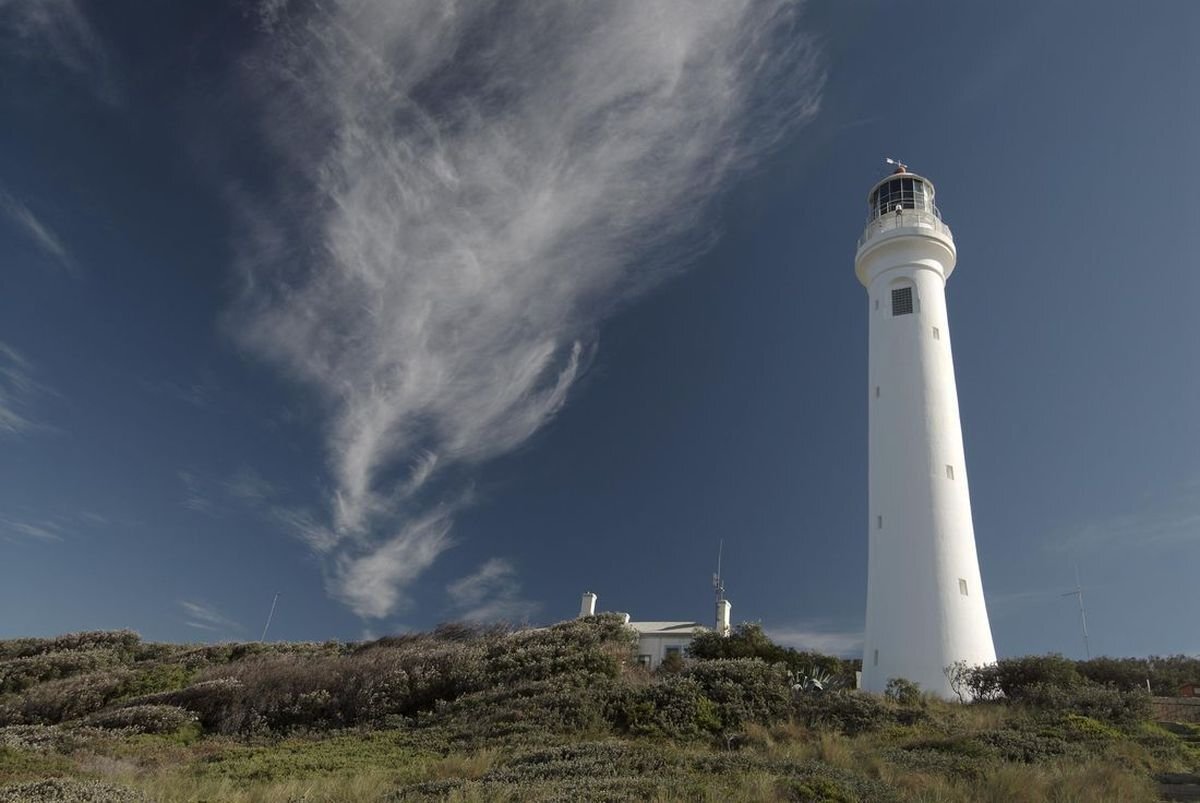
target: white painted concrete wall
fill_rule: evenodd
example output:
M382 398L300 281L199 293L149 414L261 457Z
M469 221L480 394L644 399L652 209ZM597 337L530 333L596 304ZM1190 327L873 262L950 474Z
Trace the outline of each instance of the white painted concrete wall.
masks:
M947 227L930 224L933 216L906 210L897 227L871 231L857 252L856 273L868 290L869 338L869 566L862 688L881 692L890 678L903 676L944 697L953 695L942 669L960 659L974 665L996 660L977 557L944 290L945 281L956 263L956 250ZM914 287L914 313L893 317L891 289L907 285Z
M657 668L666 656L668 647L679 647L682 656L686 658L686 650L692 639L692 633L684 635L666 635L640 634L637 651L639 657L645 655L651 656L647 665L651 669Z

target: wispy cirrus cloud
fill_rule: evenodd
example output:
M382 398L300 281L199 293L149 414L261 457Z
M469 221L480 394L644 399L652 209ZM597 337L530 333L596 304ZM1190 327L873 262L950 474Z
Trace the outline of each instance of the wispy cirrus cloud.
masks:
M214 606L206 602L198 600L181 600L177 603L183 610L186 624L191 627L212 632L238 632L244 629L241 624L225 616Z
M29 408L34 398L46 392L46 388L34 380L32 365L20 352L4 343L0 343L0 435L19 435L37 429L45 429L44 425L38 424L30 415Z
M1088 521L1058 534L1047 543L1047 548L1055 553L1084 554L1099 549L1140 548L1189 544L1200 545L1200 476L1170 487L1157 489L1130 504L1127 510L1105 517Z
M223 484L225 492L233 498L252 505L260 505L268 502L279 492L274 484L262 476L259 472L252 468L244 466L235 471Z
M373 543L370 549L345 551L337 558L335 575L330 583L330 590L363 617L383 618L396 610L406 601L404 589L425 571L451 543L449 536L452 521L447 508L438 508L420 517L405 521L396 533Z
M784 0L739 0L702 4L625 2L576 4L478 2L465 4L336 0L300 10L272 0L261 7L269 33L248 74L279 169L279 186L258 196L237 191L245 231L239 255L245 291L230 320L239 340L323 394L329 408L328 453L334 483L327 531L336 541L334 592L362 616L388 616L404 598L403 589L448 546L453 509L436 499L436 480L519 447L558 413L596 348L596 328L616 307L678 270L714 240L701 224L708 200L817 110L822 78L812 40L800 28L801 4ZM429 504L441 504L435 526L428 525Z
M0 0L0 45L7 55L31 59L50 59L77 74L91 84L97 97L109 103L115 103L118 97L106 48L77 0Z
M215 508L212 496L205 488L205 481L196 473L189 470L181 470L176 473L183 488L182 506L189 510L200 513L213 513Z
M524 622L540 608L539 603L521 598L521 587L515 567L510 561L500 558L494 558L485 562L474 572L448 585L447 592L451 600L451 609L455 616L465 621L478 622Z
M47 542L63 541L62 528L58 522L47 520L30 520L16 519L5 516L0 516L0 532L8 535L10 539L29 539Z
M32 212L27 205L0 186L0 214L38 246L38 248L68 273L73 275L78 273L77 262L60 237L45 223Z

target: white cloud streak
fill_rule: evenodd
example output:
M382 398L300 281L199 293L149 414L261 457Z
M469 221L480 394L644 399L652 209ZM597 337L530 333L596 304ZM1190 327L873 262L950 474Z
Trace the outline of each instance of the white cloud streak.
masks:
M8 55L32 59L51 59L90 82L97 97L109 103L117 102L117 94L106 49L77 0L0 0L0 47Z
M0 342L0 435L19 435L38 428L38 424L28 417L27 409L32 398L46 389L32 379L32 366L18 351Z
M535 602L520 598L521 588L515 567L507 559L493 558L481 565L475 572L456 581L447 586L447 591L452 603L452 610L459 619L472 622L524 622L541 607Z
M70 274L77 274L78 270L76 261L59 236L46 224L42 221L22 202L0 187L0 213L5 217L19 230L26 235L37 245L39 249Z
M220 632L239 631L243 630L242 626L235 621L225 616L214 606L202 601L196 601L180 600L178 603L185 613L185 623L191 627L212 632Z
M774 641L782 645L829 655L860 657L865 635L860 631L840 631L827 629L819 623L807 622L766 628L767 635Z
M439 509L422 517L405 522L399 532L366 550L340 555L331 585L333 593L348 604L361 616L383 618L399 608L406 600L403 590L432 564L441 553L450 546L449 531L452 523L445 509Z
M14 519L8 517L0 516L0 531L7 531L10 535L23 539L31 539L46 542L55 542L62 541L61 527L54 522L45 520L39 521L30 521Z
M1100 549L1127 549L1133 547L1140 549L1156 546L1164 547L1200 544L1200 477L1174 486L1156 490L1143 498L1130 510L1084 523L1069 531L1060 534L1047 544L1049 551L1072 554L1085 554Z
M230 320L241 341L321 392L332 410L327 445L334 482L328 531L339 545L337 594L363 616L387 616L404 598L402 590L449 545L445 508L430 527L425 510L436 478L519 447L557 414L594 353L596 328L614 308L682 267L714 239L701 223L707 202L794 127L815 115L822 79L812 41L798 28L799 4L785 0L728 0L724 2L464 3L334 0L299 11L274 1L261 6L271 34L249 72L268 138L279 158L279 187L253 199L237 191L245 229L240 259L245 292Z

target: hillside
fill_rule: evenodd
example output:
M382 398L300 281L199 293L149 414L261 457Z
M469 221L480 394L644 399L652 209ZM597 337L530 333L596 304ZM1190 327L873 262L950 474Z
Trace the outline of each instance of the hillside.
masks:
M146 643L127 630L0 642L0 801L296 801L511 800L1150 801L1200 769L1200 727L1150 723L1148 694L1133 689L1147 677L1163 689L1200 667L1195 660L1070 662L1053 656L1006 661L971 679L981 693L998 698L962 705L931 700L900 683L887 698L830 688L853 674L852 663L772 646L755 626L743 627L730 639L699 638L688 661L651 675L631 662L632 635L615 616L599 616L532 631L457 626L365 643L247 643L204 646Z

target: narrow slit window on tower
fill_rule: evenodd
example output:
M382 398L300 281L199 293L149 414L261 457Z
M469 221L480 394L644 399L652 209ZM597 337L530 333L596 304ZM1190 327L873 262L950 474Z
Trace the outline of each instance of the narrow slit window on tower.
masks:
M948 463L945 467L946 475L947 479L953 480L955 478L954 471L954 467Z
M876 648L873 653L873 662L874 666L878 666L879 651Z
M940 331L938 327L933 327L932 331L933 335L933 339L940 340Z
M877 518L877 529L882 529L883 518L882 515L878 515Z
M881 394L880 387L881 386L875 386L875 392L874 394L876 398L879 398Z
M968 595L968 590L967 583L965 579L960 578L958 581L959 586L960 594L964 596Z
M874 305L874 309L877 310L879 309L879 300L875 298Z
M892 290L892 312L893 316L907 315L913 313L913 300L911 287L903 287Z

